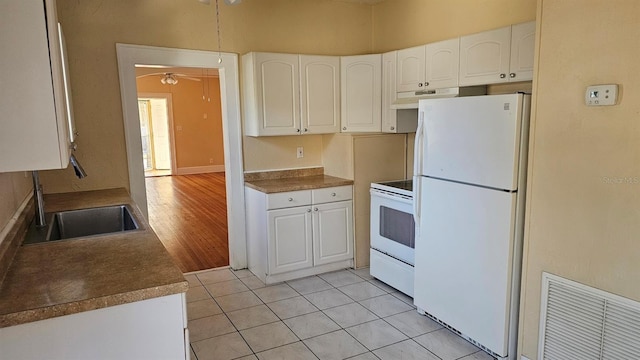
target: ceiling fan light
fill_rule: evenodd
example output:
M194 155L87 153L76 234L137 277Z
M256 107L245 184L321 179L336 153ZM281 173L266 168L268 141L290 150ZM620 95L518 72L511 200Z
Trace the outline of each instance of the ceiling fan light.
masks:
M178 79L172 74L167 74L160 80L162 84L175 85L178 83Z

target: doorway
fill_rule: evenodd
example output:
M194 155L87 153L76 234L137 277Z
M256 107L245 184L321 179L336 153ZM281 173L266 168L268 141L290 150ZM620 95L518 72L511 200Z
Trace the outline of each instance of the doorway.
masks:
M168 67L164 68L137 66L136 73L143 162L144 169L149 223L182 272L191 272L229 265L227 213L225 182L220 85L218 70L181 67ZM171 158L175 159L175 166L171 167Z
M140 123L144 173L145 177L173 175L175 166L175 152L173 134L173 113L171 109L172 103L171 94L154 94L138 93L138 104Z
M147 199L142 154L142 149L137 97L135 68L140 65L155 66L161 69L167 67L189 67L218 69L220 79L221 101L223 130L225 181L227 204L229 250L229 263L232 269L242 269L247 267L246 250L244 192L244 180L242 154L242 138L240 108L238 54L154 47L124 44L116 44L127 150L130 192L133 199L139 206L144 215L148 217Z

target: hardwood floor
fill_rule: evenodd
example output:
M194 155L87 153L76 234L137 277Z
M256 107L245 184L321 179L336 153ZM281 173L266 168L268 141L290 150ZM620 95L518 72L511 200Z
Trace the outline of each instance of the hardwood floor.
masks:
M206 174L154 177L146 178L146 183L149 214L149 223L182 271L187 272L208 269L229 265L227 213L224 173L210 173Z

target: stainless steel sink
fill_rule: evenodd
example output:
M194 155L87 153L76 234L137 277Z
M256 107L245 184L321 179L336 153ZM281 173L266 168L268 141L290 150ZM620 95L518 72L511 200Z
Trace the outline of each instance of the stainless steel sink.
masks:
M136 230L140 228L139 223L132 211L128 205L116 205L114 206L100 207L66 211L46 214L47 222L47 226L43 228L38 228L35 223L31 224L23 244L29 244L97 235L115 233Z

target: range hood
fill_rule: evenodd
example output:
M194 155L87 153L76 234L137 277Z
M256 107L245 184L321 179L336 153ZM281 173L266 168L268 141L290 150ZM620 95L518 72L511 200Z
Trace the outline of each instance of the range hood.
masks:
M445 88L430 90L425 90L405 92L397 92L397 100L390 105L391 109L417 109L419 100L433 98L443 98L463 96L467 96L486 95L487 91L485 86L473 86L469 87L463 87Z

